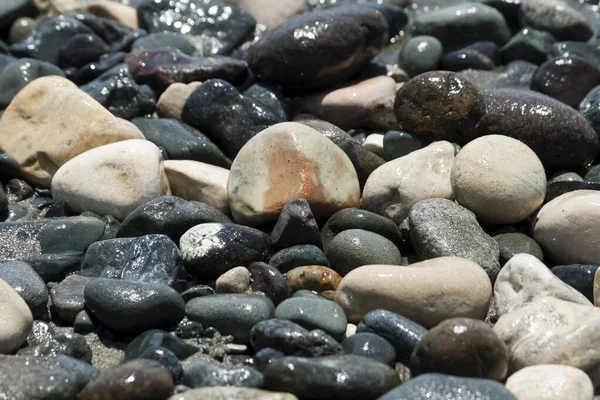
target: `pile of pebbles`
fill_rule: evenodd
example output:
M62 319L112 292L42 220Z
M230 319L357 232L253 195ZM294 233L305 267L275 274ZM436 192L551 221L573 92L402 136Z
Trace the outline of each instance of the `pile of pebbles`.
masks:
M597 1L553 0L222 0L0 0L0 398L11 400L319 400L592 400L600 390L600 166L600 18Z

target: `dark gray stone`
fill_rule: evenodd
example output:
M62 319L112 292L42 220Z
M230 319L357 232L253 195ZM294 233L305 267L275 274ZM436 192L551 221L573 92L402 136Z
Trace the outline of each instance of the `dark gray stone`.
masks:
M424 145L423 141L417 137L404 132L392 130L385 133L383 141L383 148L390 160L402 157L414 151L421 149Z
M67 277L57 285L53 286L50 292L52 303L59 317L64 321L68 323L73 323L80 312L84 311L84 293L85 287L93 278L76 275L71 275Z
M590 43L571 41L556 42L552 47L551 54L552 57L569 56L575 55L584 59L598 68L600 68L600 49Z
M279 359L285 357L285 355L279 351L271 348L265 348L255 353L253 358L255 366L259 371L263 372L274 360Z
M181 382L183 379L183 368L181 363L177 357L169 350L162 347L154 346L145 350L139 357L139 359L144 359L157 361L170 371L173 377L174 382L177 383Z
M99 374L99 370L93 366L89 363L76 358L71 357L63 354L60 354L53 358L58 362L58 364L72 373L76 377L74 378L80 391L92 380Z
M278 269L283 273L285 273L292 269L300 266L315 265L320 265L330 267L330 264L322 250L313 245L298 245L280 251L274 254L269 260L269 264Z
M64 333L59 333L39 343L19 350L17 354L19 355L40 357L43 356L50 356L65 355L88 363L92 363L92 351L87 342L85 337L77 333L63 332Z
M599 181L593 182L565 181L549 181L547 187L546 196L544 202L546 203L550 201L563 194L578 190L600 190L600 178Z
M293 113L292 107L285 98L283 94L275 86L264 83L255 83L243 92L244 96L251 98L264 105L270 112L283 120L288 120Z
M550 271L565 283L577 290L585 296L593 303L594 299L593 293L594 289L594 281L596 272L599 267L598 265L579 265L576 264L572 265L555 266Z
M136 39L132 44L131 49L150 49L171 48L176 49L187 55L192 55L196 50L192 44L182 35L167 31L163 32L156 32Z
M10 285L25 301L30 309L34 318L38 318L47 315L47 305L49 297L47 286L36 271L28 263L17 261L10 261L5 263L0 264L0 278Z
M7 30L16 19L28 15L33 15L35 12L35 7L33 1L29 0L3 0L0 5L0 30Z
M194 362L185 368L184 375L184 382L186 386L193 388L223 386L261 388L263 385L263 374L253 368L245 367L229 367L207 362Z
M539 65L546 61L552 50L552 47L556 40L550 33L544 31L540 31L529 27L525 27L510 40L502 49L502 60L507 64L512 61L519 60L527 61Z
M347 338L341 343L346 353L374 359L387 365L394 366L396 362L396 353L394 347L386 340L380 336L373 333L365 332L359 332Z
M73 36L64 43L60 48L58 60L61 67L74 67L79 68L96 61L103 55L111 51L111 47L101 38L95 34L85 33L78 33Z
M578 107L579 112L588 120L595 130L596 132L600 134L600 86L596 86L588 92L581 102Z
M286 278L282 274L277 268L262 262L254 262L248 266L248 271L250 272L251 282L251 291L264 293L274 304L276 306L289 297L289 290Z
M540 0L522 0L520 15L521 26L530 26L537 29L549 32L560 41L565 41L569 40L585 42L592 38L594 30L585 15L570 6L569 3L563 2ZM557 5L562 7L557 11Z
M500 253L500 264L503 265L515 255L523 253L530 254L542 261L544 260L543 251L537 242L532 238L524 234L518 233L505 233L493 237L498 244Z
M19 164L10 155L6 154L0 154L0 181L7 182L12 179L20 177L20 168Z
M182 297L186 303L194 298L206 296L215 294L215 290L211 287L206 285L195 285L182 293Z
M320 329L330 335L337 340L341 340L344 336L346 332L348 322L344 311L337 303L324 299L320 300L298 297L285 300L275 308L274 318L289 320L309 330Z
M442 44L438 39L432 36L420 35L422 36L416 36L408 40L404 45L400 53L399 60L399 64L411 77L430 71L437 70L440 64L444 52Z
M169 333L158 329L151 329L138 336L126 347L124 361L128 361L139 358L149 349L157 347L166 349L173 353L178 359L183 360L198 352L199 348L189 344L180 339L180 338Z
M3 67L0 73L0 109L6 108L10 103L19 91L32 81L40 77L53 75L63 77L65 76L64 72L58 67L50 63L30 58L22 58L12 62Z
M305 245L310 244L322 247L319 228L310 207L309 203L304 199L296 199L285 204L273 229L271 236L274 246L281 248L291 247L297 245Z

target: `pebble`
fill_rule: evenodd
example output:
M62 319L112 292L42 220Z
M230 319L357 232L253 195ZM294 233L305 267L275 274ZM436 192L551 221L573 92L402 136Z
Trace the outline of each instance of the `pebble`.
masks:
M513 233L505 233L494 236L494 240L498 243L500 255L500 264L503 265L516 255L524 253L531 255L542 261L544 261L543 251L537 242L533 238L521 233L515 232Z
M265 83L255 83L248 88L243 92L244 96L251 98L262 104L271 112L283 120L286 120L293 115L292 105L290 103L285 97L282 91L275 86Z
M139 359L153 360L158 362L162 365L169 370L173 378L174 383L182 382L184 373L182 365L178 358L169 350L165 348L156 346L150 347L139 356Z
M289 290L287 280L277 268L268 264L261 262L254 262L247 267L250 275L250 288L255 292L261 292L273 302L275 306L276 306L289 297Z
M509 42L505 44L501 51L503 61L507 64L512 61L519 60L527 61L539 65L545 62L552 51L552 46L557 40L551 34L545 31L534 29L530 27L525 27L513 36Z
M377 155L382 158L388 158L383 148L383 142L384 134L369 134L363 143L363 147L369 151Z
M324 253L318 246L312 245L297 245L281 250L273 255L269 260L269 264L276 268L283 273L285 273L297 267L301 266L320 265L329 267L329 263Z
M551 272L568 285L572 287L584 295L590 302L594 302L594 297L593 293L595 274L599 266L597 265L583 265L576 264L572 265L568 265L556 266L551 269Z
M457 72L470 69L484 71L493 70L496 66L492 60L486 55L470 47L465 47L465 48L448 53L442 58L441 67L444 70L453 71Z
M78 84L85 84L92 81L107 71L119 64L121 64L127 55L125 52L114 52L103 56L96 62L90 63L78 69L71 68L65 69L65 74L74 82Z
M346 316L343 309L337 303L324 299L320 300L298 297L285 300L276 307L274 314L275 318L290 320L300 325L309 330L319 329L322 330L337 340L341 340L344 336L346 332L347 323Z
M47 315L47 305L49 297L48 289L45 283L39 275L29 264L19 261L11 261L4 263L0 263L0 279L7 283L15 291L20 295L28 306L34 318L38 318Z
M64 77L63 71L58 67L50 63L30 58L23 58L14 61L1 68L0 76L0 87L2 90L0 97L0 108L6 108L17 94L28 84L39 77L46 76L57 76Z
M543 399L564 400L572 399L585 400L592 400L594 397L594 388L591 380L584 372L577 368L565 365L535 365L523 369L510 376L506 382L506 388L520 400L539 400Z
M171 48L176 49L189 56L193 54L196 50L194 46L183 36L167 31L168 32L160 32L152 33L146 36L141 37L135 40L132 44L132 49L152 49L150 50L165 48Z
M533 27L533 28L549 32L560 41L564 41L568 40L586 42L593 36L593 29L585 16L564 2L557 0L523 0L521 3L521 13L520 11L521 24ZM555 11L560 10L560 12Z
M413 247L423 260L446 256L461 257L474 261L482 267L493 283L500 269L499 258L499 247L496 241L486 234L478 223L475 214L463 207L447 199L429 199L421 201L414 205L409 214L410 237Z
M417 150L403 157L398 158L383 165L373 172L365 185L362 198L361 207L391 219L398 225L407 217L412 207L421 200L432 198L453 198L453 193L450 178L454 163L454 147L448 142L435 142L421 150Z
M296 396L288 393L268 391L251 388L227 387L214 387L212 388L206 388L187 390L185 392L172 396L167 400L219 400L228 399L251 400L299 400Z
M97 325L90 315L86 310L81 310L83 311L78 312L73 322L73 328L75 332L82 333L87 333L96 331Z
M419 138L409 134L408 133L395 130L388 130L383 137L383 149L388 159L392 160L403 157L415 151L423 148L424 144Z
M322 247L320 232L309 204L305 199L296 199L289 202L283 207L271 234L271 237L274 245L279 248L285 248L292 247L296 245L308 245L310 244Z
M174 83L168 86L157 101L156 114L162 118L170 118L176 120L181 120L183 109L188 98L195 89L203 83L201 82L191 82L186 84L182 83Z
M394 109L395 95L387 97L383 97L373 100L367 104L365 112L365 126L370 129L376 131L384 131L392 129L397 129L398 125Z
M15 178L20 178L21 173L19 164L14 158L7 154L0 154L0 166L3 168L0 168L0 179L3 181L8 181Z
M129 361L139 358L150 349L158 347L170 351L179 359L183 360L193 355L199 351L199 348L189 344L177 337L165 331L157 329L152 329L143 333L130 342L127 346L124 351L125 354L124 361Z
M87 362L64 355L60 354L53 358L60 366L68 370L75 378L79 391L81 390L92 380L99 374L99 370Z
M386 340L380 336L372 333L364 332L366 333L357 333L343 340L342 345L346 354L350 354L370 358L387 365L394 366L396 362L396 354L393 346Z
M343 278L335 271L325 266L313 265L308 266L302 266L294 268L288 271L286 275L287 282L290 292L294 293L300 290L310 290L319 293L330 290L336 290Z
M535 218L533 230L534 239L539 243L547 257L558 263L567 264L573 263L592 264L600 263L600 259L597 251L598 247L595 231L598 227L593 223L596 214L600 212L599 204L600 192L589 190L578 190L561 195L543 206Z
M409 39L403 47L399 56L399 65L412 77L419 75L423 73L436 70L439 66L443 55L443 48L442 44L437 38L432 36L420 35Z
M185 312L185 305L181 297L175 290L164 284L101 278L96 278L86 285L84 292L85 305L102 324L115 331L127 335L134 335L153 328L170 328L183 319Z
M31 2L27 0L8 0L0 6L0 26L3 30L9 28L12 21L16 20L18 18L26 15L31 12L33 7Z
M454 317L466 317L484 320L492 294L491 282L482 267L472 261L456 257L442 257L425 261L406 267L383 265L370 265L357 268L344 277L337 289L335 300L345 311L349 322L359 322L369 311L382 308L399 314L427 327L431 327L446 319ZM452 276L447 273L449 269L453 269ZM430 302L433 295L436 299L435 303Z
M232 294L243 294L249 290L251 282L251 276L249 270L245 267L236 267L224 273L216 280L215 289L216 293L223 294L231 293Z
M73 67L78 68L96 61L104 54L110 51L111 48L102 38L95 34L91 33L77 33L63 44L59 51L58 58L58 65L64 68Z
M22 348L16 353L19 355L29 355L37 357L44 356L50 356L65 355L75 359L80 360L89 364L92 362L92 351L87 342L85 337L77 333L59 333L44 340L37 344L32 344L28 347Z
M271 253L272 243L270 237L261 231L244 226L228 223L204 223L195 226L186 232L180 239L180 248L187 273L192 276L199 277L217 277L234 267L241 265L248 265L255 261L266 261Z
M9 33L9 41L12 43L18 43L23 41L27 39L33 31L35 27L36 23L32 18L28 17L20 17L15 20L11 26Z
M600 86L597 86L589 91L581 101L581 102L578 106L578 110L590 123L593 127L596 132L600 132Z
M474 212L478 219L488 223L501 224L508 224L522 221L534 213L543 202L546 194L546 175L543 165L535 153L526 145L515 139L500 135L487 135L469 142L457 155L451 173L452 191L457 202L464 207Z
M229 204L227 194L227 183L229 176L229 171L224 168L196 161L188 160L168 160L164 162L165 173L169 182L173 195L180 197L186 200L192 200L202 202L214 207L225 214L229 214Z
M191 388L222 386L260 388L263 386L263 374L253 368L245 367L227 367L208 362L194 362L185 368L184 375L184 384Z
M0 354L5 354L10 353L16 350L24 343L32 328L33 324L33 316L27 304L17 292L5 281L0 278L0 303L4 304L0 311L0 318L3 322L0 332Z
M88 12L97 16L112 19L132 29L137 30L139 27L137 13L135 8L126 5L105 0L94 0L87 3L84 8L84 11Z
M199 322L205 327L212 327L216 329L223 335L232 335L236 340L246 343L250 340L250 329L258 323L265 320L272 318L275 309L274 305L269 299L264 296L255 294L219 294L211 296L206 296L192 299L186 305L186 314L189 319Z
M278 124L262 131L248 142L239 153L232 164L228 185L228 192L231 210L236 221L247 224L259 224L275 220L286 203L297 198L303 198L307 200L315 217L328 217L340 209L357 206L360 199L360 188L356 172L350 160L343 151L313 129L298 123L291 122ZM309 181L304 180L306 175L314 177Z
M273 361L264 371L264 384L266 389L280 391L287 391L303 399L325 399L336 398L368 400L377 398L400 383L399 379L392 368L372 359L350 355L316 358L287 357ZM343 380L335 378L343 375Z
M502 382L507 375L509 354L506 346L494 332L491 327L484 322L466 318L453 318L444 321L427 332L417 345L412 354L410 365L411 372L414 376L426 373L439 373L458 376L496 380Z

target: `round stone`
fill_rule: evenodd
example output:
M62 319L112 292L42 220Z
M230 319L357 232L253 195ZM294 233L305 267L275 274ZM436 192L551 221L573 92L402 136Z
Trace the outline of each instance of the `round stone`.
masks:
M394 159L402 157L414 151L421 149L423 146L423 142L417 137L401 131L392 130L385 133L383 140L383 149L389 159Z
M222 274L216 281L215 289L216 293L245 293L250 287L251 278L250 273L246 267L236 267Z
M586 373L579 369L568 365L548 365L538 365L526 367L518 371L509 377L506 382L506 388L520 400L550 399L557 400L567 400L571 399L586 400L592 400L594 397L594 387L592 382Z
M342 346L347 354L352 354L374 359L388 365L394 365L396 361L396 353L393 346L385 339L373 333L363 332L365 333L357 333L346 339L342 342Z
M412 77L420 74L438 69L443 53L443 47L441 43L436 37L423 35L411 38L403 47L399 57L399 65Z
M533 238L521 233L505 233L493 237L498 244L500 253L500 262L502 266L517 254L526 253L532 255L542 261L544 260L543 252L540 246Z

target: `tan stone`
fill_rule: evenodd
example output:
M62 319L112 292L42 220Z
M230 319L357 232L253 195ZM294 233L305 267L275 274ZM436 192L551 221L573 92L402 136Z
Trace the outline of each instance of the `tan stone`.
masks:
M367 128L377 131L399 130L399 125L395 113L394 107L395 95L391 96L383 97L373 100L367 104L365 114L365 124Z
M17 350L26 340L33 326L33 316L27 304L17 292L7 283L0 278L0 354L7 354Z
M555 275L538 259L531 255L523 253L512 257L501 270L497 277L494 287L494 296L499 317L503 315L522 307L539 297L554 297L562 300L584 305L592 306L589 300L581 293L565 283Z
M227 192L227 184L229 173L227 169L212 165L200 162L188 160L167 160L164 164L167 177L173 194L186 200L194 200L206 203L214 207L227 214L229 213L229 204Z
M600 203L600 192L589 190L576 190L562 195L545 204L536 216L534 224L534 239L541 245L545 254L556 263L567 264L600 264L600 258Z
M153 199L170 193L169 185L165 174L162 156L159 149L151 142L144 140L127 140L95 148L77 156L62 166L57 172L52 181L52 191L54 199L65 203L76 212L91 211L100 215L111 215L118 219L124 219L131 211Z
M167 400L298 400L297 397L289 393L274 392L251 388L237 387L209 387L205 388L193 389L172 396Z
M455 257L441 257L406 266L376 265L363 266L353 270L343 278L337 289L335 300L346 312L349 322L359 322L368 311L379 309L385 309L399 314L429 328L446 319L457 317L466 317L478 319L485 319L492 294L492 285L485 271L478 264L466 259Z
M143 134L130 122L113 116L108 110L67 79L56 76L49 76L36 79L19 92L7 108L0 122L0 152L11 155L20 165L24 178L29 182L49 188L52 177L58 168L74 157L90 149L111 143L129 139L144 139Z
M202 84L202 82L192 82L187 84L181 83L173 83L163 93L158 100L156 110L157 115L162 118L169 118L181 120L181 114L186 101L190 95L196 88Z
M249 270L245 267L239 266L241 267L236 267L224 273L216 280L215 289L216 293L235 293L242 294L247 292L250 287L251 277Z
M367 106L371 101L381 98L395 95L396 91L396 82L391 78L387 76L379 76L356 83L355 82L343 87L330 90L312 95L302 99L299 102L301 107L306 111L343 129L348 129L364 127L366 126L365 122Z
M545 198L547 181L544 168L538 157L528 146L517 140L504 135L489 135L475 139L462 148L456 157L451 176L454 195L459 204L475 213L479 219L486 222L498 224L505 224L518 222L527 218L537 210Z
M600 273L597 272L600 271L600 268L598 268L594 276L593 294L594 304L595 306L600 307Z
M387 158L387 154L385 153L383 145L384 136L385 135L381 134L374 133L367 136L362 146L369 151L377 155L382 158Z
M86 4L84 11L85 11L100 17L116 20L118 22L135 30L139 29L139 23L137 15L137 11L135 8L112 1L104 0L95 0Z
M311 265L313 266L302 266L294 268L287 272L286 277L289 289L291 293L301 290L310 290L319 293L327 291L336 290L342 278L337 272L330 268L323 266Z
M225 3L231 4L246 10L256 19L257 23L266 25L268 29L273 29L292 18L307 11L307 0L224 0Z
M300 123L288 122L274 125L257 134L244 145L233 162L228 183L228 191L231 210L236 221L243 224L259 224L276 220L285 204L294 199L303 198L308 201L315 217L327 217L344 208L358 207L360 199L360 188L356 172L348 156L331 141L313 129Z
M443 141L433 143L422 149L414 151L407 155L388 162L375 170L369 177L363 189L362 208L390 218L398 225L407 217L411 207L419 201L431 198L442 198L451 199L453 195L450 180L451 171L454 161L454 148L451 143Z
M519 400L593 400L594 396L594 388L590 379L582 370L568 366L547 364L549 365L539 365L527 367L510 376L506 382L506 388Z
M38 10L42 13L53 15L65 14L73 11L81 9L84 5L84 0L34 0L34 3Z

